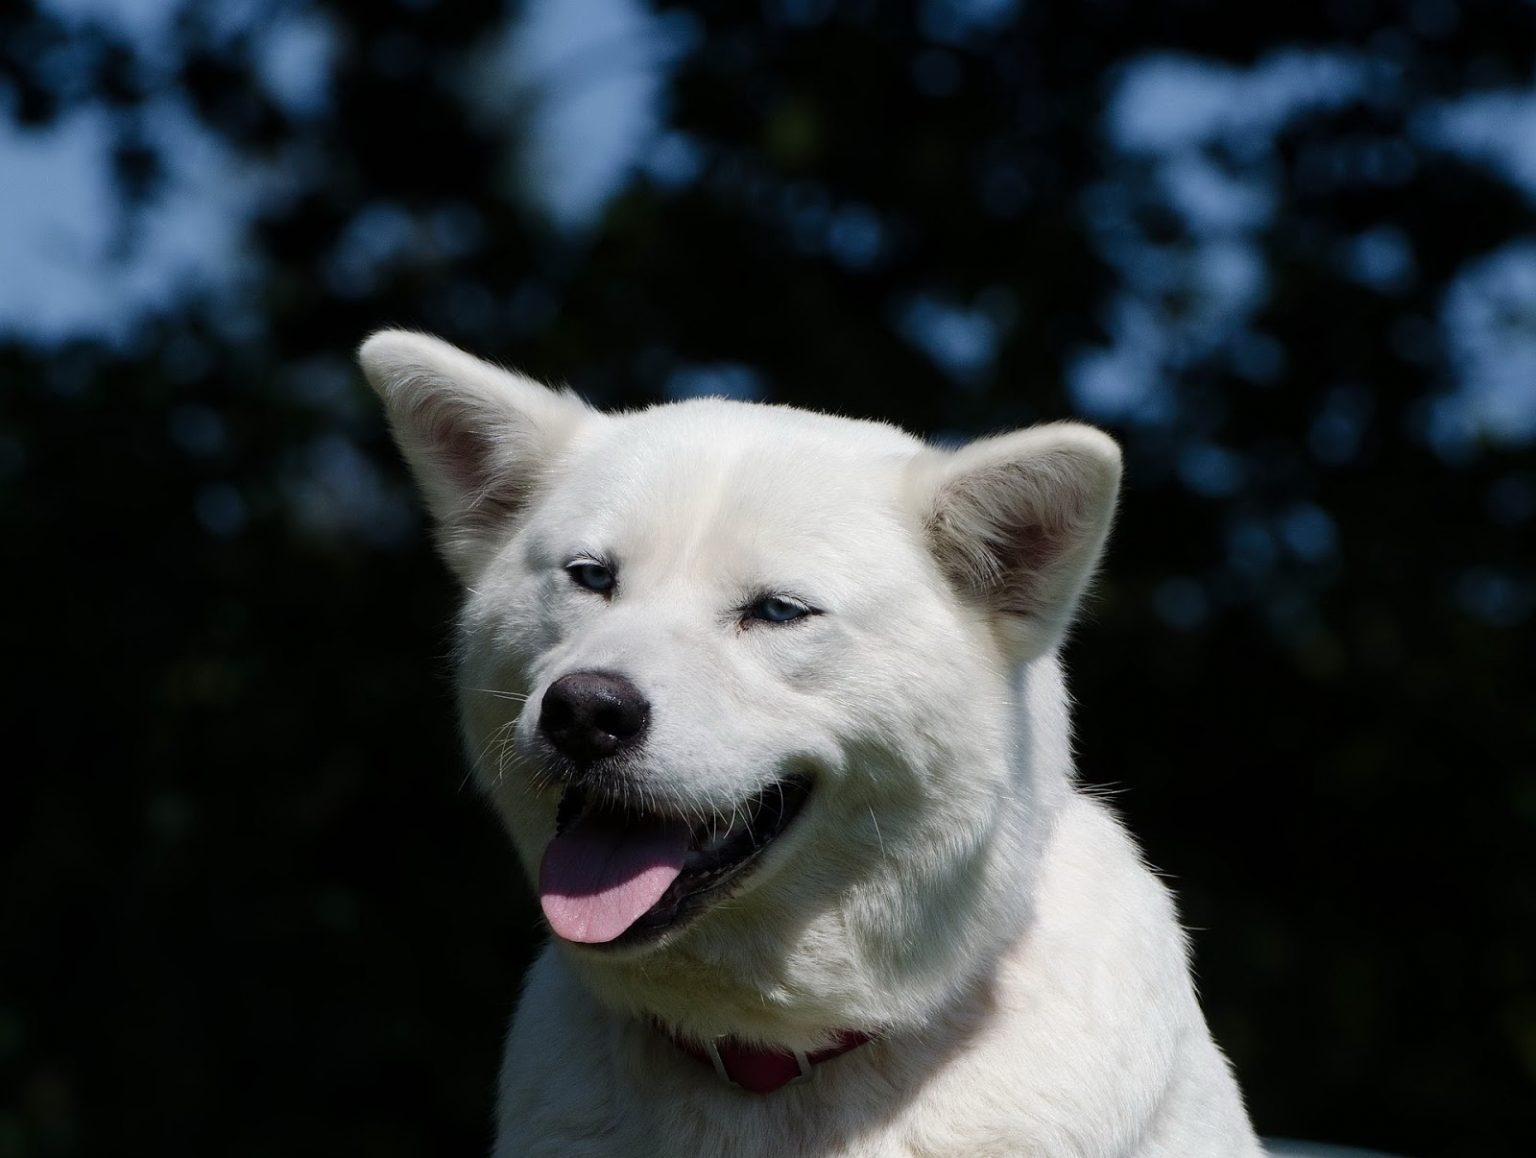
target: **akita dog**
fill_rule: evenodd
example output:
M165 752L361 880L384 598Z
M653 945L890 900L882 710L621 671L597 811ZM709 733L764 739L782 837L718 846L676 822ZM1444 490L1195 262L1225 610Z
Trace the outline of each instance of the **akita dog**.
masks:
M457 648L462 729L478 780L503 818L553 935L528 977L508 1039L500 1086L496 1155L964 1156L1231 1158L1261 1153L1235 1083L1198 1006L1172 901L1107 807L1074 788L1068 705L1058 651L1110 531L1121 467L1116 443L1083 424L1045 424L945 451L887 425L710 398L611 415L423 335L386 331L367 340L359 356L432 515L440 550L465 591Z

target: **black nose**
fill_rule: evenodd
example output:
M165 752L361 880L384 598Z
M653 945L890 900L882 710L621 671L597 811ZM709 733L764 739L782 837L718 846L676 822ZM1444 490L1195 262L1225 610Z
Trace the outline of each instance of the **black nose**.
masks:
M650 704L628 679L613 673L597 671L580 671L565 675L550 685L542 700L539 728L552 745L571 759L583 762L609 756L636 744L642 739L649 721Z

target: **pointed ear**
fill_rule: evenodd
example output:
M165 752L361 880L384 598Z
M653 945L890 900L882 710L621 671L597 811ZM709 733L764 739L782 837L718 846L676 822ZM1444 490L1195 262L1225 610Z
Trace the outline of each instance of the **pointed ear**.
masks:
M927 523L930 545L943 570L962 595L995 615L1018 658L1029 658L1053 647L1064 634L1104 546L1112 520L1121 471L1121 456L1115 441L1096 429L1075 423L1057 423L984 439L945 457L931 486Z
M493 554L509 527L534 493L553 454L568 441L580 425L598 416L572 395L555 392L527 378L479 360L436 338L403 331L382 331L366 340L357 353L367 379L384 403L393 436L409 466L436 525L438 547L460 581L469 583Z

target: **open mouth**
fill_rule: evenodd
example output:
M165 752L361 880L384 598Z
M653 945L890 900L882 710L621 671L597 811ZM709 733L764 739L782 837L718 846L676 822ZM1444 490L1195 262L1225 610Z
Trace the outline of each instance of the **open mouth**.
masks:
M592 945L631 945L651 938L697 914L728 890L790 824L809 796L809 780L796 776L772 783L725 816L717 816L700 823L665 814L633 810L578 785L567 787L560 803L555 836L544 853L539 882L540 904L553 931L565 940Z

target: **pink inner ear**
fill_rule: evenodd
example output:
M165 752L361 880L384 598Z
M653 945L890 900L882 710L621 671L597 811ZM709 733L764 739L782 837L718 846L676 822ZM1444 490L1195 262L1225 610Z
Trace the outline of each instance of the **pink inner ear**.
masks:
M516 470L503 471L501 438L493 431L495 417L466 406L452 404L440 397L429 397L416 406L413 417L422 450L450 494L443 497L449 505L437 513L445 525L492 524L515 510L526 496Z
M483 491L491 481L490 461L494 447L493 441L480 432L440 423L434 431L430 453L452 485L471 501Z
M1063 528L1029 521L1020 525L998 527L998 537L991 543L996 568L986 578L983 585L984 592L1001 610L1012 614L1027 615L1037 612L1042 575L1062 556L1067 535Z
M495 418L480 408L454 399L446 392L421 389L406 398L407 415L396 425L404 443L408 443L441 484L453 495L440 497L461 507L477 502L493 481L498 441L486 428Z
M516 431L497 431L494 418L478 413L438 409L432 414L424 451L439 482L433 509L444 535L477 537L500 532L528 501L536 475L536 462L529 456L519 459L515 453Z
M1050 565L1061 554L1064 536L1062 529L1037 522L1030 522L1011 529L1007 541L1001 545L999 553L1008 570L1037 570Z
M933 529L937 551L954 584L999 612L1027 617L1045 612L1052 597L1052 573L1086 529L1084 513L1069 487L1052 497L1042 483L1047 464L1038 459L1028 464L1005 464L958 480L940 497Z

